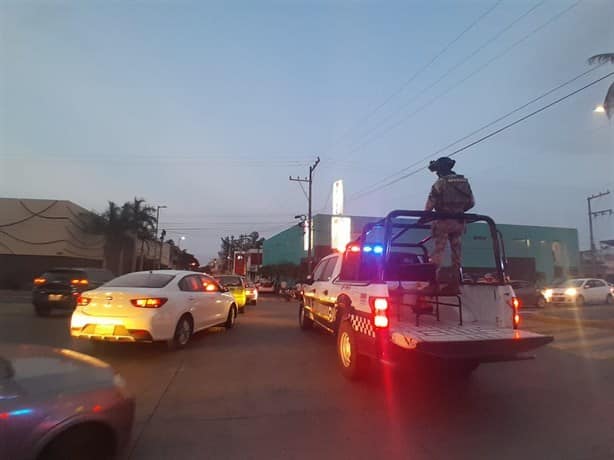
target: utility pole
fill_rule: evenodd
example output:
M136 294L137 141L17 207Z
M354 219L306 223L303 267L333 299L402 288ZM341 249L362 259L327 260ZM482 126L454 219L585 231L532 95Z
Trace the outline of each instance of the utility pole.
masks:
M312 267L312 252L313 247L312 234L313 225L312 220L312 193L313 173L320 162L320 158L317 156L315 163L309 166L309 176L305 178L295 177L290 176L288 180L303 183L308 183L308 191L307 195L308 205L307 228L307 255L308 271L310 274Z
M593 223L592 218L605 215L610 215L614 214L612 208L598 211L592 211L591 201L593 200L610 194L609 189L604 192L599 193L587 197L589 223L590 243L591 261L592 271L591 276L597 276L596 261L596 249L594 239L593 227Z

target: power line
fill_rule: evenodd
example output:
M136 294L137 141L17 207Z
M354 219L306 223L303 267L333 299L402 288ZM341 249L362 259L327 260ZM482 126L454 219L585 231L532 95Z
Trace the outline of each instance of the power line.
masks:
M396 97L400 94L419 76L431 66L444 54L465 35L494 10L504 0L497 0L493 5L478 17L453 39L449 42L433 57L419 69L415 72L395 90L379 104L376 107L369 111L357 121L335 141L329 150L329 152L334 149L334 145L351 133L361 124L369 119Z
M571 92L540 108L512 122L507 124L500 128L458 149L447 156L451 157L457 155L478 144L516 125L534 116L575 95L614 75L613 71L580 88ZM382 189L390 186L425 169L426 165L416 170L412 171L373 189L361 194L357 194L348 200L352 200L374 193ZM433 154L428 156L433 157Z
M356 195L361 194L365 191L370 189L418 165L427 159L442 153L448 149L461 142L496 124L505 119L557 91L564 87L597 70L601 66L590 69L554 87L538 96L533 98L527 102L507 113L486 124L466 135L458 139L439 149L433 153L421 158L415 162L395 173L385 177L379 181L363 190L356 193Z
M462 84L482 71L503 56L541 30L554 22L574 8L584 0L577 0L577 1L525 35L481 66L442 92L435 96L413 111L407 114L399 120L378 133L375 132L384 126L385 122L389 121L393 117L386 117L385 121L366 133L365 140L358 145L350 149L347 153L347 156L359 150L372 143L394 129L395 129L420 112L430 106L439 99L448 94ZM411 104L417 97L416 97L401 106L397 112ZM435 85L431 85L422 92L431 88Z

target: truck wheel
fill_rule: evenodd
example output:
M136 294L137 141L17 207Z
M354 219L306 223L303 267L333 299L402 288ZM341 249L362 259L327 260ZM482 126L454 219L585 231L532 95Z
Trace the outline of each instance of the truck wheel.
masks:
M299 304L299 310L298 314L299 318L299 325L302 330L308 330L312 328L313 326L313 320L307 316L303 304Z
M367 357L360 354L357 347L355 333L349 321L346 320L341 322L337 337L337 353L341 370L344 376L351 380L358 380L365 377L368 372L368 366L369 362Z

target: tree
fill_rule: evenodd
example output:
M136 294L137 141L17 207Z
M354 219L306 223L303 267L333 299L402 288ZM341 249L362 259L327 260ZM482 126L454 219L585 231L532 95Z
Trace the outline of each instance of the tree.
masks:
M105 267L110 268L112 259L116 261L114 265L116 274L124 273L124 256L127 248L132 247L132 260L131 265L132 271L136 270L137 244L138 240L142 241L141 250L142 255L145 241L154 239L155 217L155 208L145 205L145 200L136 198L131 202L126 202L120 207L114 202L110 201L106 210L101 213L92 212L89 216L88 231L105 236L105 248L104 263Z
M254 231L248 234L242 234L237 238L233 235L222 237L221 242L220 250L218 254L221 264L220 268L222 272L226 272L230 271L231 263L233 256L236 251L247 251L251 249L261 249L264 242L264 238L261 238L257 231Z
M614 113L614 83L612 83L609 88L604 99L603 106L609 119L610 119ZM588 63L591 65L595 64L602 65L608 63L614 64L614 53L604 53L595 55L589 58Z

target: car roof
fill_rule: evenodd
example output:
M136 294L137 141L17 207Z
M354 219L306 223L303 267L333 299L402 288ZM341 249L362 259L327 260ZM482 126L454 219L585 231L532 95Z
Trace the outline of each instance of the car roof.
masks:
M177 276L178 275L202 275L207 276L207 274L192 271L184 270L170 270L164 269L166 270L147 270L135 272L126 273L125 275L138 273L145 274L160 274Z

